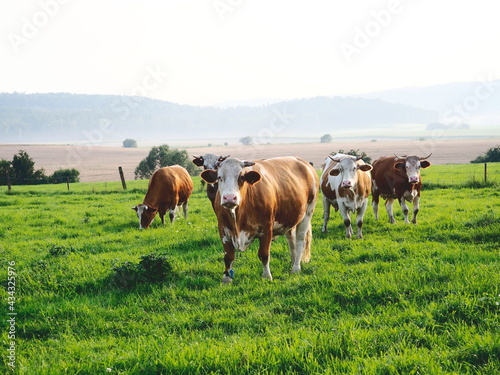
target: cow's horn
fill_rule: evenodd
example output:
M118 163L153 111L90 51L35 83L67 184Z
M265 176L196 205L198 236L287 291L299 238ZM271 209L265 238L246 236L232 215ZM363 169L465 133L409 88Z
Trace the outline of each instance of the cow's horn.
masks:
M418 159L420 160L424 160L429 158L432 154L431 152L427 157L422 157Z
M396 158L401 159L405 159L406 157L406 155L402 156L398 156L397 154L394 154Z
M363 159L366 155L365 152L364 153L363 151L361 155L356 157L356 161L357 160Z

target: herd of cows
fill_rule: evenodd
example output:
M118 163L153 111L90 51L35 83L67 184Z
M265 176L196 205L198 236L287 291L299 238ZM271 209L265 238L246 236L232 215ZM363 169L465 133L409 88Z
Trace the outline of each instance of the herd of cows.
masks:
M430 167L429 157L407 156L382 157L370 164L365 163L362 158L343 154L328 155L323 164L320 178L312 165L298 157L282 157L252 161L244 161L226 156L207 154L193 157L193 164L204 168L201 177L207 184L207 195L217 218L219 234L223 245L225 269L222 283L230 283L235 275L232 266L235 259L235 250L245 251L256 237L260 242L258 256L263 265L263 277L272 280L269 264L271 243L276 236L283 235L287 238L291 256L292 274L300 271L302 262L309 262L312 236L311 221L320 189L322 193L324 213L322 231L326 232L331 206L340 212L344 221L347 238L351 238L353 231L349 214L356 212L357 238L362 238L363 217L367 207L369 194L372 193L374 215L378 220L378 206L380 197L384 198L390 223L394 223L393 204L396 198L401 205L406 223L409 223L407 202L413 203L413 223L417 222L421 185L420 168ZM158 212L163 224L167 212L172 223L177 207L183 207L183 216L187 217L188 201L194 188L192 180L186 169L180 166L171 166L158 169L152 176L143 203L133 207L137 214L141 228L147 229Z

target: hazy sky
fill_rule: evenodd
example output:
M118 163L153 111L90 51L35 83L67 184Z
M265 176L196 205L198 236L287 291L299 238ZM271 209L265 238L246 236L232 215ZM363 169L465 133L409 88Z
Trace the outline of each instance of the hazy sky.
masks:
M500 78L500 2L496 0L341 0L119 0L30 0L16 1L0 0L0 92L63 92L97 94L141 95L184 104L203 105L259 98L289 99L325 95L345 95L393 88Z

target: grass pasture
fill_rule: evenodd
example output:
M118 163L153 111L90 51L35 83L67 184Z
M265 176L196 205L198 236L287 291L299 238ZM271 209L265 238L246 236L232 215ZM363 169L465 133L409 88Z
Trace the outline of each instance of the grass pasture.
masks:
M279 237L271 247L271 268L275 281L261 280L262 268L254 244L244 253L237 254L234 284L222 286L223 256L211 206L195 177L195 193L190 202L189 217L161 227L158 217L149 230L139 230L136 215L130 208L143 200L148 181L129 181L126 193L119 183L74 183L68 193L65 185L14 187L11 193L0 187L0 236L1 324L2 349L0 373L33 374L402 374L500 374L500 164L489 164L489 184L482 184L483 165L440 165L422 171L424 181L418 225L404 225L399 204L395 204L396 224L389 225L384 207L380 207L380 221L375 222L371 206L366 213L362 240L346 240L340 214L332 212L328 234L321 233L323 211L320 198L314 215L312 259L298 276L289 274L290 264L286 240ZM173 271L164 282L138 282L123 288L114 283L117 266L138 264L141 257L152 253L166 257ZM15 371L11 371L8 348L15 342ZM9 294L8 283L9 277L15 277L15 294ZM8 266L14 262L15 274L8 275ZM14 326L8 321L16 311ZM9 304L9 296L15 295L15 303Z

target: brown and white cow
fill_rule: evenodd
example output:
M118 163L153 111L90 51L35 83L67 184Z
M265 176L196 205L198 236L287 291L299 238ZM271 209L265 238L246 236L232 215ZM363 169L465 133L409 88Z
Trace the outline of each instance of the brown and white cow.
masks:
M161 168L154 172L149 182L148 190L142 204L137 205L133 208L137 213L141 229L148 228L158 212L161 219L162 224L165 224L164 216L168 210L171 223L174 219L177 206L183 206L184 217L187 217L188 204L188 200L192 193L194 185L190 176L186 169L178 165L166 167Z
M211 169L216 170L219 164L231 155L219 156L213 153L209 153L202 156L193 155L193 159L192 162L196 165L204 168L204 170ZM218 187L217 183L212 184L207 184L207 196L211 202L213 207ZM204 180L201 181L205 182Z
M422 185L422 181L420 173L420 169L429 167L431 163L425 159L429 158L432 154L426 157L408 156L382 157L373 162L372 180L373 180L372 192L373 196L373 207L375 219L378 219L378 207L380 195L386 200L385 204L390 223L395 223L393 211L393 204L395 199L399 200L404 216L405 223L409 223L408 216L409 209L406 202L413 203L413 214L412 223L417 224L417 215L419 211L420 193Z
M321 188L323 195L324 221L322 231L324 234L327 229L327 225L330 215L330 206L332 205L336 211L339 210L344 220L346 231L346 237L351 238L353 231L351 224L350 213L355 211L357 214L356 221L358 230L357 234L357 238L362 239L362 231L363 219L368 203L368 199L371 189L371 177L369 172L372 168L371 164L366 164L361 160L362 156L357 157L343 154L337 154L329 157L325 160L321 178Z
M235 250L245 251L256 237L260 243L258 256L263 265L263 277L272 280L272 276L269 265L271 241L280 234L286 236L290 250L293 274L301 270L301 261L308 262L310 258L310 248L312 239L311 220L318 194L319 180L314 168L304 160L293 157L282 157L270 159L254 161L243 161L233 158L227 159L220 164L218 170L204 170L200 176L208 183L219 183L219 188L213 205L218 221L218 231L223 244L225 268L223 283L231 282L234 272L232 268L235 257Z

